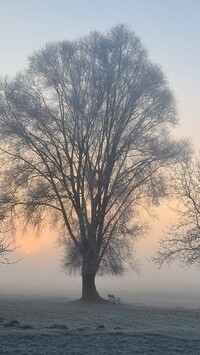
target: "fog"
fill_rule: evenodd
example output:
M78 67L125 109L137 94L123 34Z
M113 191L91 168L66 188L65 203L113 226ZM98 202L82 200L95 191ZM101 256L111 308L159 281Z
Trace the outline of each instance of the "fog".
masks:
M175 214L167 207L163 205L156 210L159 212L159 217L153 221L151 230L148 235L140 240L138 243L135 256L139 264L139 274L131 271L127 271L124 276L118 277L97 277L96 283L98 290L102 296L107 297L107 293L112 293L121 297L124 301L154 303L182 303L187 304L200 302L199 271L193 267L187 270L183 269L178 264L174 264L169 267L165 264L160 270L150 259L158 246L159 239L163 235L167 225L175 219ZM0 266L1 294L25 295L62 296L73 298L78 298L81 294L81 278L78 276L74 277L70 277L63 271L62 267L63 249L56 244L55 234L53 231L44 233L40 238L36 238L27 234L19 238L19 243L21 240L21 246L12 256L12 260L15 261L22 257L23 259L14 264Z
M122 277L97 277L97 286L99 291L104 297L109 293L113 293L125 300L136 301L152 302L152 298L163 299L164 296L167 301L173 300L176 297L181 297L185 300L196 295L200 295L199 288L199 273L193 269L184 271L177 265L172 265L170 269L165 266L160 270L151 262L144 259L140 258L141 267L140 276L132 272L128 272ZM51 245L45 250L38 251L32 254L25 255L24 259L13 265L4 265L0 267L1 290L1 294L26 295L44 295L65 296L71 298L78 298L81 293L81 281L80 277L70 277L66 275L62 269L60 261L61 255L57 248ZM141 242L140 248L145 248L145 242Z

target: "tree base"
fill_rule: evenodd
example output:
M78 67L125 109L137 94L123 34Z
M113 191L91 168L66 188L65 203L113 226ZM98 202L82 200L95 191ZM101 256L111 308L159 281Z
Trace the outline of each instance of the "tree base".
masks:
M93 303L99 303L102 299L98 292L97 292L95 284L95 274L91 274L93 275L88 275L82 276L82 294L81 301Z
M82 296L80 300L81 302L97 304L110 304L111 302L109 300L102 298L99 294L96 289L95 282L95 274L92 274L88 275L82 276Z
M81 297L79 301L84 303L101 304L110 304L111 302L109 300L105 299L100 296L96 298L86 298Z

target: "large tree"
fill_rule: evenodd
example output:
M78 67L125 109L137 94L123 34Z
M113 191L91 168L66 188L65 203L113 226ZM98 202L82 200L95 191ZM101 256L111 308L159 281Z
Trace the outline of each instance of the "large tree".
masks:
M182 144L171 139L168 130L177 123L174 97L169 88L161 69L150 62L147 54L139 38L122 24L111 29L106 35L94 32L77 40L50 43L30 57L27 69L10 79L6 78L1 80L0 112L0 125L2 168L0 187L1 199L1 214L15 222L23 220L37 227L44 223L52 222L66 247L65 267L72 271L80 271L82 278L82 300L98 300L100 297L95 286L95 277L97 273L111 273L117 275L124 271L124 261L131 260L134 243L141 229L139 212L141 205L148 209L165 193L165 168L176 161L182 149Z
M175 261L179 261L184 266L200 266L200 159L196 157L192 159L187 159L178 166L176 170L174 170L171 181L172 181L172 187L174 192L174 196L178 202L176 210L177 214L177 221L168 228L168 231L165 236L161 241L159 251L155 254L154 261L161 266L165 261L169 264Z

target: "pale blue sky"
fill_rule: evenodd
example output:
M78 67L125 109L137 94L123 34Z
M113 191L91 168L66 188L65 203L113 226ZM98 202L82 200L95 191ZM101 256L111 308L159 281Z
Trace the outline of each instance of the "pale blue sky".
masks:
M142 40L149 53L152 60L161 66L177 99L181 125L177 130L177 135L186 135L192 138L197 148L200 149L200 12L200 0L0 0L0 74L7 74L11 75L25 67L27 56L47 42L75 38L94 30L105 31L114 25L123 22L129 25ZM39 284L42 290L55 287L51 283L64 292L65 288L65 276L58 273L60 255L54 249L51 242L51 247L47 248L42 247L39 253L28 254L23 261L15 265L0 268L1 287L5 292L27 290L27 287L36 292ZM181 289L195 289L199 279L199 272L193 270L185 272L173 266L171 272L166 270L157 271L155 266L151 264L145 264L143 271L140 278L133 276L133 290L150 289L149 280L153 281L153 290L168 290L175 285L176 290ZM158 239L162 232L158 222L155 229L139 247L138 255L151 256L148 251L148 245ZM112 285L109 280L106 287L118 287L119 281L124 289L130 287L130 280L116 280ZM161 222L163 226L167 222L163 214ZM67 283L69 290L72 284ZM197 286L196 291L200 291Z
M141 37L144 44L148 50L153 61L161 65L176 96L181 120L182 128L178 130L178 134L188 134L194 139L196 145L200 148L198 133L200 129L200 106L199 102L200 70L200 0L194 0L66 0L0 0L0 11L1 15L0 28L0 74L13 74L25 67L27 56L49 41L62 40L66 38L72 39L85 34L94 29L105 31L119 22L127 23Z

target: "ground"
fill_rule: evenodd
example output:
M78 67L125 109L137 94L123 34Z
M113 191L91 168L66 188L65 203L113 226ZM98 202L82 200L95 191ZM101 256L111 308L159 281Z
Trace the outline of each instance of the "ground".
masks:
M53 355L69 355L118 354L122 355L131 354L163 354L200 354L200 329L199 325L200 309L195 309L180 307L149 306L140 304L108 304L92 305L69 301L63 298L19 297L10 297L0 296L0 355Z

